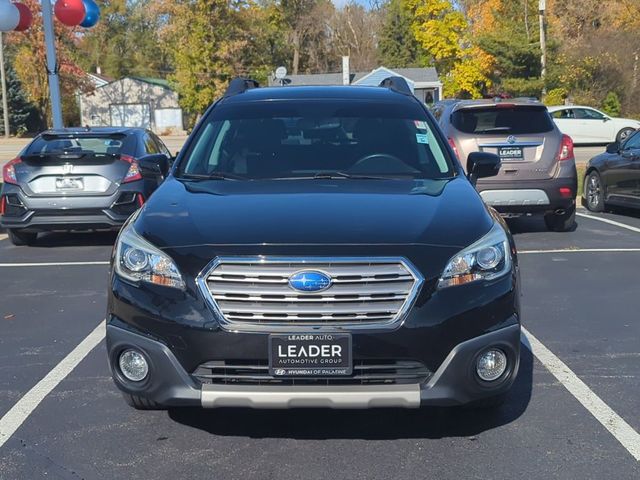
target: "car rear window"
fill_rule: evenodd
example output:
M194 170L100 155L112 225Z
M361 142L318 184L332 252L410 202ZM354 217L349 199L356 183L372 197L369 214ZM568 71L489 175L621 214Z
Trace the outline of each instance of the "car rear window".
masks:
M454 111L451 119L454 127L463 133L481 135L502 134L534 134L552 131L554 126L546 108L530 106L498 106L496 107L465 108Z
M192 176L224 174L245 180L306 178L318 175L339 173L354 176L372 176L390 178L419 178L440 179L453 176L454 169L440 137L423 109L410 103L396 104L375 103L360 101L336 101L322 100L255 102L217 107L198 131L178 170L179 175Z
M81 135L75 136L67 135L63 136L49 135L44 135L34 140L25 153L28 155L40 155L81 153L88 154L117 154L126 153L126 137L123 135L103 136L95 136Z

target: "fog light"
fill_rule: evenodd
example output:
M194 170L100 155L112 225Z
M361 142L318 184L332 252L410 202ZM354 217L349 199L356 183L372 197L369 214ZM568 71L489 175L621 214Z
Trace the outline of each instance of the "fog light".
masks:
M146 378L148 371L148 364L144 356L140 352L130 349L121 353L119 359L119 368L123 375L130 381L139 382Z
M489 349L478 357L476 370L478 375L482 380L490 382L490 381L494 381L501 377L505 371L507 366L507 359L505 354L503 351L496 349Z

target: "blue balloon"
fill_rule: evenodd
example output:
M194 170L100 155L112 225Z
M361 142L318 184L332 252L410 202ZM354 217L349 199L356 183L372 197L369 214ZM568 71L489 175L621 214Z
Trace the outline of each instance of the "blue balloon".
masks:
M85 17L80 26L87 28L93 27L98 21L100 16L100 10L97 4L92 0L83 0L84 7L86 12Z

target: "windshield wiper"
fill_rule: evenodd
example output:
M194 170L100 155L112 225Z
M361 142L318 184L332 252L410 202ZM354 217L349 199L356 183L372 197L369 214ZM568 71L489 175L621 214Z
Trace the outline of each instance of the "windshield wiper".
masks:
M195 174L183 173L179 178L199 180L245 180L245 178L237 175L227 173L217 172L213 172L208 174Z
M271 180L319 180L342 179L363 179L380 180L389 179L390 177L377 176L373 176L353 174L346 173L346 172L337 171L335 172L319 172L311 176L301 176L279 177L268 179Z

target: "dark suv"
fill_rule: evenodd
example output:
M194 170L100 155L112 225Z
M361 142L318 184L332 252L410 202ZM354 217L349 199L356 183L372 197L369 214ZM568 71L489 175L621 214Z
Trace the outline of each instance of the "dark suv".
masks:
M471 153L468 179L429 112L412 94L403 79L391 78L376 87L293 87L257 88L253 80L233 80L226 95L209 108L187 142L166 181L122 229L113 252L107 322L107 347L113 378L129 404L142 409L178 406L279 408L298 407L363 408L499 403L514 381L519 365L520 330L518 272L515 245L501 217L483 202L473 186L476 178L495 174L500 164L495 154Z
M507 217L520 216L526 214L543 214L547 228L554 231L566 231L574 229L577 185L577 176L572 138L560 132L544 105L536 100L528 99L448 100L435 104L432 110L449 142L461 159L476 151L495 153L500 157L503 166L497 176L479 181L477 188L485 202Z
M16 246L35 243L38 232L85 230L117 230L131 214L143 204L162 181L170 166L171 156L162 141L150 131L139 128L101 127L97 128L71 128L46 131L36 137L18 156L3 167L3 186L0 195L0 225L8 229L10 239Z

